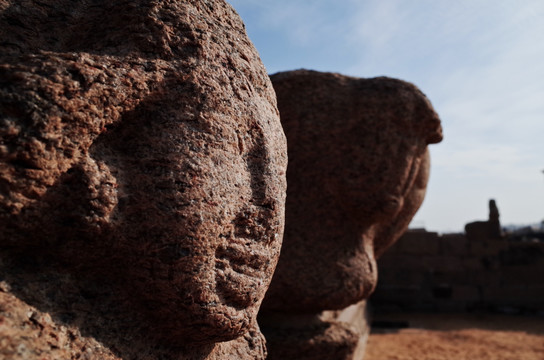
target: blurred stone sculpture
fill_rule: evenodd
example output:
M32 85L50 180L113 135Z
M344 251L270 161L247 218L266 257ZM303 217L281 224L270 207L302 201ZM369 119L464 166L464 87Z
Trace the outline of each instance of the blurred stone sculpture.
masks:
M494 199L489 199L489 217L488 221L477 221L465 224L465 230L467 238L471 241L478 241L492 239L498 239L503 236L500 223L500 217L498 208Z
M256 323L256 314L275 268L282 238L285 193L286 145L270 80L235 11L222 0L158 1L75 1L71 0L25 1L0 0L0 309L0 359L131 359L135 358L216 359L265 359L265 343Z
M364 300L372 293L377 281L376 259L403 234L423 200L429 173L429 158L427 145L442 141L442 131L439 118L423 93L410 83L388 78L359 79L335 74L301 70L276 74L271 77L277 94L281 120L287 137L289 157L285 236L279 263L259 315L259 322L267 340L270 359L358 359L362 357L366 327L364 323Z

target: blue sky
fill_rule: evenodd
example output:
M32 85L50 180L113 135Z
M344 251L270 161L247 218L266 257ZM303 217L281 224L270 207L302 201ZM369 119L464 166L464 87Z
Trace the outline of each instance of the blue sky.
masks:
M432 164L431 177L425 202L414 219L413 226L441 232L460 231L468 221L487 219L489 198L496 199L503 225L535 223L544 219L544 87L544 0L364 0L229 0L230 4L235 8L245 22L249 36L255 45L269 73L300 68L337 72L357 77L391 76L412 82L422 89L430 99L442 120L445 136L443 143L431 146Z

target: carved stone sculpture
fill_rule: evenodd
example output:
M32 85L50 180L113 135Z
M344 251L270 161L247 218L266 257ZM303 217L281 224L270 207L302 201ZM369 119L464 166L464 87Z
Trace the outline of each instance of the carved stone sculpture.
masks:
M282 239L285 192L286 145L270 80L236 13L223 0L157 1L75 1L71 0L23 1L0 0L0 309L0 356L12 359L56 358L117 359L133 358L220 359L264 359L264 342L255 317L275 267Z
M359 79L335 74L301 70L276 74L271 77L276 91L282 124L287 137L289 158L285 237L277 269L263 303L259 321L269 344L270 358L325 359L352 359L355 352L361 354L359 341L365 336L345 323L345 335L329 329L340 326L335 317L322 312L335 310L340 314L347 308L358 302L360 308L376 286L377 276L376 258L401 236L424 199L429 172L429 158L427 145L441 141L442 131L439 118L423 93L410 83L388 78ZM309 344L323 343L322 338L327 338L329 351L325 351L318 346L308 346L301 352L301 346L284 346L301 333ZM364 321L364 315L359 315L356 321Z

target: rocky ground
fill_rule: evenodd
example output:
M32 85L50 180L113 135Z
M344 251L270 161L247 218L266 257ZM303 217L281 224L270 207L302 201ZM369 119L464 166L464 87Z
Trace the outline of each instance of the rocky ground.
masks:
M388 314L374 317L384 325L402 325L408 323L409 327L398 329L375 328L370 335L364 360L510 360L518 359L529 360L544 360L544 316L517 316L473 314L449 314L445 315L427 314Z

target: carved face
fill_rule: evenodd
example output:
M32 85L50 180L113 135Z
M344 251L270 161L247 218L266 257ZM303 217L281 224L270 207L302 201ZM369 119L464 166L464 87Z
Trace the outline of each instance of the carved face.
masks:
M53 102L53 115L46 113L39 118L51 139L62 139L58 148L45 146L32 138L36 128L5 121L6 131L19 133L7 139L9 148L18 149L17 143L26 143L29 150L21 150L6 157L6 182L15 200L25 199L21 204L3 203L15 220L10 227L12 242L33 242L32 246L42 246L62 262L78 268L85 274L100 273L104 281L117 281L130 298L130 303L149 319L150 333L172 343L211 343L236 338L253 326L258 308L270 281L278 258L283 231L283 213L285 197L286 144L273 102L259 97L242 103L230 95L207 93L213 99L225 97L221 105L199 109L200 90L181 92L169 90L169 84L157 84L158 91L148 95L144 94L136 107L122 112L116 122L101 130L96 124L103 120L92 113L86 118L72 118L79 113L70 113L61 124ZM62 93L63 86L33 74L31 66L22 69L47 84L53 94ZM22 158L37 169L30 171L11 159ZM88 96L90 103L103 97L103 89ZM63 106L70 108L80 95L64 101ZM92 136L93 126L103 134ZM62 62L52 70L68 66ZM72 144L89 146L82 150ZM118 79L103 78L115 84ZM237 109L236 115L224 109ZM21 81L21 88L32 83ZM108 91L121 90L113 85ZM10 105L24 107L25 103Z
M121 260L126 279L136 298L160 324L160 332L170 339L189 339L194 342L229 340L243 333L253 322L277 261L283 230L283 207L285 183L285 144L277 126L266 133L259 128L268 122L265 115L258 115L256 124L240 124L234 119L196 119L192 122L180 121L176 106L145 104L127 115L121 124L100 137L90 149L91 157L116 179L118 203L109 216L110 220L104 235L111 238L117 252L127 256Z

